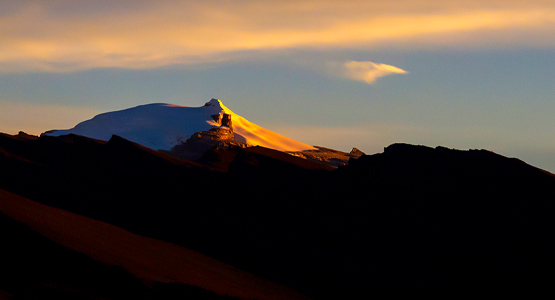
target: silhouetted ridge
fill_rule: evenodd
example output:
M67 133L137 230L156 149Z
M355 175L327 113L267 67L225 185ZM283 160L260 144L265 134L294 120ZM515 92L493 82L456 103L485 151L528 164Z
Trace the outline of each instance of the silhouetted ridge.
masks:
M334 169L324 164L318 163L304 159L276 150L258 146L254 147L246 148L243 152L250 153L264 157L270 158L275 160L275 164L283 164L284 162L290 164L306 169L319 169L332 170Z
M390 162L400 168L402 163L405 169L415 171L424 170L456 168L460 171L474 169L475 171L480 170L489 173L491 172L506 176L531 176L541 181L547 175L555 176L555 175L527 164L519 159L506 157L487 150L457 150L439 146L435 148L397 143L399 144L393 144L385 148L383 153L372 155L362 155L359 160L354 159L349 161L349 166L345 168L364 168L375 163L382 163Z
M107 148L111 151L118 153L118 154L128 156L133 155L135 159L145 159L148 161L155 159L160 159L158 152L151 149L145 147L137 143L132 142L121 137L116 135L112 135L107 144Z
M306 299L302 295L283 287L240 271L204 255L162 241L144 238L119 228L62 210L45 206L0 189L0 231L3 244L3 254L10 258L0 271L0 290L4 289L17 298L42 298L52 296L58 299L81 298L125 299L129 297L144 299L171 299L183 297L193 299L235 299L225 294L240 298L279 299Z
M35 140L39 137L38 136L30 135L22 131L18 131L20 132L17 135L17 137L25 140Z
M453 295L487 293L499 296L551 293L552 283L547 273L555 267L555 176L516 159L502 156L486 150L459 150L402 144L389 145L382 153L361 156L334 170L319 169L316 163L264 148L217 147L210 150L196 164L141 147L117 137L104 144L93 140L81 140L77 137L49 137L30 140L0 134L0 187L39 202L58 207L118 226L134 233L170 242L205 254L243 270L285 285L317 299L355 299L361 296L390 297L424 296L444 299Z

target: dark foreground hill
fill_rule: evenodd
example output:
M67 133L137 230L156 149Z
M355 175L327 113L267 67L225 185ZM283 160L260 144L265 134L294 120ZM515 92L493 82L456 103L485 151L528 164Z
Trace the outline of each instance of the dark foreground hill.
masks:
M169 243L136 235L117 227L56 208L46 206L0 189L0 220L4 255L7 259L3 262L0 277L0 290L16 298L51 298L147 299L187 298L198 299L304 299L307 298L287 288L247 273L185 248Z
M213 149L195 163L150 150L117 137L104 142L73 135L58 137L0 136L0 188L37 202L60 208L119 227L142 236L173 243L199 252L256 275L287 286L313 298L349 298L363 294L370 296L425 295L447 296L488 292L494 295L545 292L552 293L550 272L555 266L555 176L514 159L483 150L466 151L399 144L388 146L383 153L361 157L336 170L303 159L260 147Z

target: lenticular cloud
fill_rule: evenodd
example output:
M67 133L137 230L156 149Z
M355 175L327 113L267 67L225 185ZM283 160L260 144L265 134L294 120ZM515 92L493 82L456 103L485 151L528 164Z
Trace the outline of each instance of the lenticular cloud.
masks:
M368 61L364 61L360 62L356 61L351 61L343 64L343 70L344 74L347 78L359 81L363 81L369 84L373 84L377 78L393 74L404 74L408 72L394 66L383 64L378 64Z

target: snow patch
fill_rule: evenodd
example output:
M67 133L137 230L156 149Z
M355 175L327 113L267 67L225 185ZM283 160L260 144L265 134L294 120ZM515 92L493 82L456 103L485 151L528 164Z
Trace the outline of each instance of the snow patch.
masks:
M114 134L152 149L170 150L174 146L186 141L191 135L197 132L209 130L220 126L211 116L216 115L230 114L235 135L235 140L254 146L262 146L282 151L299 151L316 149L313 146L291 139L261 127L236 114L228 108L218 99L212 99L203 106L199 107L188 107L164 103L156 103L139 106L127 109L99 114L91 119L77 124L73 129L48 131L42 135L53 136L67 135L71 133L107 141Z

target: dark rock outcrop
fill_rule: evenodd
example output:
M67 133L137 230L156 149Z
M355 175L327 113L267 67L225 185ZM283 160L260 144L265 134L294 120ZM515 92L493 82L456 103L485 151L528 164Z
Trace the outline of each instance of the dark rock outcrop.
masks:
M291 155L300 157L314 162L318 162L335 168L345 165L349 162L350 159L355 159L365 154L363 152L355 148L349 153L323 147L315 146L317 148L314 150L309 150L294 152L286 152ZM356 153L352 153L355 149L359 151Z
M211 116L216 123L220 125L222 124L222 116L219 114L214 114L216 115L211 115Z
M350 154L354 155L359 156L365 155L365 153L359 150L359 149L355 147L351 150Z
M226 127L233 131L231 115L229 114L223 113L223 116L220 114L211 115L211 116L216 123L224 127Z
M226 114L224 113L222 118L221 125L221 126L228 127L232 132L233 130L231 115L230 114Z
M243 148L247 146L245 143L235 141L233 132L231 128L217 127L219 128L213 128L208 131L199 132L194 134L185 142L175 146L167 153L178 157L190 160L195 160L200 158L207 151L215 147L225 148L232 147L239 147ZM227 124L231 124L230 118ZM224 125L225 117L222 122Z

